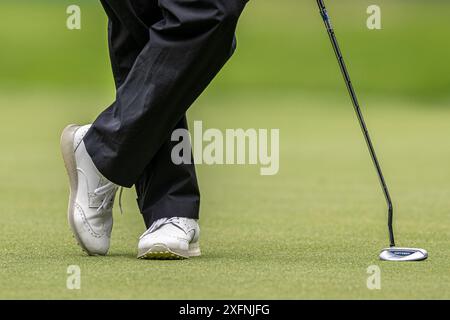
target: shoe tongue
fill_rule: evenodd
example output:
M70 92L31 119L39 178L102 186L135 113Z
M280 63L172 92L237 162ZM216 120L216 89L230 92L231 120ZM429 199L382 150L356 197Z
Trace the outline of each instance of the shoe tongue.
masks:
M89 207L92 208L99 208L102 204L104 196L99 196L94 194L90 194L89 197Z

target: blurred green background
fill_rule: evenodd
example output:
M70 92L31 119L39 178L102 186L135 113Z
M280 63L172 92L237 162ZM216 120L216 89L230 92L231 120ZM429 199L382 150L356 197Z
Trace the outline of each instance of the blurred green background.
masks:
M450 23L446 17L450 4L445 1L420 1L416 0L376 1L382 10L382 31L369 31L366 26L366 9L373 1L331 1L328 5L343 48L360 94L404 96L408 98L437 99L447 98L450 79L450 65L445 63L450 53L450 46L447 40ZM100 5L95 1L24 1L3 0L2 5L1 37L2 43L0 84L6 89L38 88L51 90L78 89L112 89L105 35L106 18ZM240 24L238 54L215 82L214 91L232 90L249 91L303 91L318 94L326 92L341 93L341 80L332 73L336 68L336 62L330 58L330 45L324 39L324 32L321 20L317 18L315 1L283 0L283 4L273 1L255 1L250 2ZM65 28L66 15L65 10L69 4L79 4L82 10L82 31L71 31Z
M254 0L249 3L238 28L238 52L190 110L189 120L203 120L206 128L279 128L281 132L280 174L270 177L259 177L259 168L252 166L199 166L199 179L203 191L202 214L203 258L177 262L139 261L135 259L137 240L144 228L135 203L133 189L125 193L125 215L116 215L111 254L103 258L91 258L83 255L72 238L66 221L67 182L59 152L59 133L68 123L88 123L113 100L114 90L107 51L106 18L98 1L2 0L0 7L0 208L0 298L237 298L355 298L450 298L449 252L450 134L450 80L449 3L445 1L381 0L328 1L330 14L396 202L396 228L399 245L424 247L430 251L430 259L424 263L394 264L377 261L378 252L387 242L384 201L332 50L314 1L283 0L279 1ZM82 29L71 31L66 28L66 7L77 3L82 9ZM74 263L82 269L82 290L66 290L66 268ZM366 288L367 266L378 264L382 271L382 289L373 291ZM382 12L382 30L368 30L366 8L372 4L380 5Z

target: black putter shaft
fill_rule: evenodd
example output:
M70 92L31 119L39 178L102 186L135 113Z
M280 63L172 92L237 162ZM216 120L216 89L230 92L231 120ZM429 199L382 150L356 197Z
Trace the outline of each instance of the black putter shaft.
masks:
M321 15L323 19L329 36L331 41L343 75L357 116L374 165L376 169L380 182L388 207L388 224L390 243L391 248L395 246L394 234L392 225L393 221L393 206L389 191L386 183L378 160L363 116L359 104L356 94L354 89L347 69L331 23L323 0L316 0L319 7Z

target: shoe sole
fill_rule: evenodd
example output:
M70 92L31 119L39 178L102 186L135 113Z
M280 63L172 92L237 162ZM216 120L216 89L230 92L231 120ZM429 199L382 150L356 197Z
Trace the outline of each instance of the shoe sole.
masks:
M197 257L201 255L200 247L198 243L194 243L189 245L189 250L186 252L177 252L169 248L164 244L155 244L148 250L144 254L138 255L138 259L153 260L183 260L188 259L191 257Z
M81 247L83 251L89 255L92 255L86 248L83 244L81 240L75 227L74 219L75 203L75 198L77 193L78 185L78 177L75 156L73 146L75 132L82 126L72 124L66 127L63 131L61 137L60 143L62 155L67 173L69 178L70 190L68 209L67 211L69 225L77 242L77 244Z

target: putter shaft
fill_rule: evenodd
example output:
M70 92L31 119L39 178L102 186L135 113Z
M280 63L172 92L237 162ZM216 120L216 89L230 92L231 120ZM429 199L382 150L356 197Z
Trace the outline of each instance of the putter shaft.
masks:
M390 244L391 248L395 246L393 227L393 206L389 191L372 143L363 115L361 111L357 97L354 89L345 63L333 28L326 8L323 0L316 0L319 7L321 15L323 19L335 53L337 58L349 92L357 116L374 165L376 169L388 208L388 225Z

